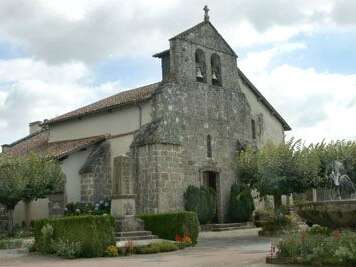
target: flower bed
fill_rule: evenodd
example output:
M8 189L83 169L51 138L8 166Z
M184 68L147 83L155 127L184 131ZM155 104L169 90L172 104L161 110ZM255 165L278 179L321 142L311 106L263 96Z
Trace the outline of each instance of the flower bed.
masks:
M189 237L193 245L197 244L197 240L199 232L199 222L196 213L192 212L178 212L174 213L169 213L157 214L143 215L139 217L144 221L145 225L145 229L150 231L161 238L175 241L179 241L180 238Z
M114 218L108 215L102 216L69 216L61 218L47 219L40 220L35 222L34 226L35 240L35 244L34 248L38 251L44 254L56 254L56 255L68 258L85 257L98 257L103 256L107 246L114 244Z
M276 256L280 259L288 259L289 262L303 264L325 265L338 266L338 265L345 266L356 266L356 233L347 230L341 231L337 230L335 231L331 231L327 228L319 226L314 226L306 231L291 233L279 241L277 245Z

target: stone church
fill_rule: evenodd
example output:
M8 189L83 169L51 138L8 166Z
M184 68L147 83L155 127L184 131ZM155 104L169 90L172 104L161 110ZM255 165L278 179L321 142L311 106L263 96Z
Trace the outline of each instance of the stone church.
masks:
M208 185L217 191L217 203L218 219L221 223L226 216L231 185L236 181L234 166L237 153L247 145L259 147L268 142L284 142L284 132L291 129L288 124L237 66L237 55L212 24L206 11L204 20L195 26L169 39L169 49L154 55L161 62L162 72L162 81L153 84L122 92L52 119L30 123L30 134L14 143L2 146L3 152L13 155L23 155L31 151L49 155L59 160L66 177L66 183L63 193L32 203L32 217L38 218L63 212L64 203L75 202L96 202L106 199L112 199L112 211L114 215L122 215L169 212L184 209L183 194L189 185ZM22 207L20 203L17 208L17 220L21 221Z

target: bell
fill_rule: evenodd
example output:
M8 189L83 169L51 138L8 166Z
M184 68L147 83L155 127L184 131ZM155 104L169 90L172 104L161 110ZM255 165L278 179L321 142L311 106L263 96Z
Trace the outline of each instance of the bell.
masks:
M197 67L196 73L196 77L200 79L204 78L203 77L200 67Z
M213 81L214 80L218 80L217 76L216 75L215 71L213 71L212 76Z

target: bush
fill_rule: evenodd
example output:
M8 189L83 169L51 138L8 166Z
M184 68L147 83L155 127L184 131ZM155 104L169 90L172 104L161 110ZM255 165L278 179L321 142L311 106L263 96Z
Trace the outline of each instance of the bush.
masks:
M296 228L296 224L293 218L290 214L288 209L282 208L274 210L256 211L254 218L256 227L262 227L262 233L268 235L281 234L286 231Z
M0 249L10 249L21 248L23 245L23 240L21 239L1 239L0 242Z
M34 225L35 245L36 250L42 253L54 253L54 251L49 249L54 247L51 245L62 240L70 243L79 242L81 245L80 253L78 253L78 257L94 257L103 256L106 248L110 245L114 243L114 218L108 215L106 216L83 216L67 217L51 219L45 219L36 221ZM53 232L49 231L52 227Z
M115 246L117 245L111 245L107 247L105 251L105 256L112 257L117 257L119 255L119 251L118 247Z
M157 214L143 215L139 217L144 221L145 228L153 233L163 239L171 240L175 241L176 235L183 236L190 236L193 245L197 243L197 240L199 232L199 222L196 213L192 212L177 212L175 213L169 213Z
M198 187L190 185L184 194L185 210L192 211L197 213L200 224L206 224L211 222L215 218L216 214L216 195L215 191L211 188L204 186Z
M110 214L111 210L111 201L107 200L102 200L95 204L95 205L91 203L75 202L77 203L72 202L67 204L65 208L65 215L68 216L89 215L97 215Z
M57 241L53 241L51 245L53 251L55 255L69 259L71 259L79 257L81 252L81 244L80 242L64 240L60 239Z
M322 232L319 228L316 232L308 230L308 231L297 233L291 233L288 235L278 243L278 250L277 255L280 257L288 257L293 263L320 265L329 265L333 266L340 265L355 266L356 262L356 233L348 231L338 232L340 231L335 231L332 233L325 233L323 229Z
M234 222L245 222L250 220L253 212L255 208L253 199L251 193L250 189L246 186L240 184L234 183L231 188L229 212L229 216L231 221Z

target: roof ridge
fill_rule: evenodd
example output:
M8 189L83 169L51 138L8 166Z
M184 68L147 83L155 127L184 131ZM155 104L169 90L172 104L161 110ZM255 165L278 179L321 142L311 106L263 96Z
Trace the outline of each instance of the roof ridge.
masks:
M170 40L176 39L184 36L195 30L197 28L201 26L206 24L211 26L212 28L222 40L231 52L236 58L238 57L234 50L232 48L229 44L216 28L210 21L203 21L188 29L180 33L169 39Z
M50 144L59 144L67 142L71 142L80 141L91 139L93 139L97 138L97 139L101 138L106 139L107 137L107 135L96 135L94 136L86 137L82 138L78 138L65 140L56 141L52 142L47 142Z
M45 120L45 124L50 124L67 120L79 117L117 107L123 105L130 104L134 102L139 102L145 100L152 95L153 92L156 88L161 82L157 82L135 88L129 89L96 101L87 105L78 108L55 117L49 120Z
M43 129L42 129L31 134L29 134L9 144L2 144L9 147L10 147L10 148L21 142L31 138L35 136L40 134L41 133L48 131L49 130L45 128Z

